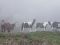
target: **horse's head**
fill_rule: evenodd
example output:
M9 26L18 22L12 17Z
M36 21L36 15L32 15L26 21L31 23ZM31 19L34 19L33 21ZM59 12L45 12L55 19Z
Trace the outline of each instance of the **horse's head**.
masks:
M51 23L52 22L48 21L48 24L51 25Z
M35 20L37 19L33 19L33 22L37 21Z
M36 19L33 19L32 25L35 23Z

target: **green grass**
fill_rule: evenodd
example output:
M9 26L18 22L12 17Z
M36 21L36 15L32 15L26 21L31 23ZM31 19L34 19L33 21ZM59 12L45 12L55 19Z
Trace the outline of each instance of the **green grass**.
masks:
M45 41L46 41L53 44L58 45L60 45L60 32L32 32L27 34L27 39L26 40L31 42L32 41L36 40L44 42ZM0 42L3 42L8 39L9 40L13 38L14 40L18 41L22 39L21 34L20 33L12 34L8 33L10 34L6 33L0 33Z
M47 41L54 44L60 45L60 32L36 32L28 34L29 36L27 37L31 40L36 40Z

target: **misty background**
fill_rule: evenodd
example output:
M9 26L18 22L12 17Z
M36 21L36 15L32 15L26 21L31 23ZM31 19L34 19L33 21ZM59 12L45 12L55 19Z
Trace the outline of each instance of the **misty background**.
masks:
M33 20L35 17L37 22L51 21L60 21L60 0L0 0L0 20L3 19L8 20L12 22L19 22L20 23L25 21L32 20Z

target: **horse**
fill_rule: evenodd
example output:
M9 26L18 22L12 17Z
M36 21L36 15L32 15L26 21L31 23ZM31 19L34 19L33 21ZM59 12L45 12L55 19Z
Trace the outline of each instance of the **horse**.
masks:
M24 32L24 28L31 28L32 30L33 25L34 25L36 20L34 18L32 22L23 22L21 28L21 32L23 30Z
M54 31L59 31L56 29L60 29L60 25L59 27L60 22L55 22L57 21L53 22L51 26Z
M15 25L16 24L5 23L1 25L1 29L3 33L4 32L7 30L9 32L14 29Z
M46 29L48 24L51 25L51 22L49 21L47 22L40 23L40 22L36 24L36 30L38 27L43 28L44 28L44 32Z

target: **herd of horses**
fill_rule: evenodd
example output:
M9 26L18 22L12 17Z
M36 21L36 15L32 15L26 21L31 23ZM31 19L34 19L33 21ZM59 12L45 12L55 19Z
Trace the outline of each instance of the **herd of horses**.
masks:
M41 23L39 22L35 23L36 21L36 19L32 19L34 20L30 22L29 21L27 22L23 22L21 26L21 31L24 31L24 28L31 28L31 30L34 26L34 23L36 25L36 29L39 28L44 28L45 31L48 24L49 26L50 24L51 28L60 28L58 25L60 24L60 22L55 22L57 21L53 22L49 22L51 21ZM3 23L4 21L1 22L4 24L1 24L1 32L5 32L6 31L11 32L9 31L14 30L14 28L16 25L16 23L10 24L12 23L6 22L8 23Z
M9 31L7 32L9 32L14 29L15 25L15 23L12 24L8 22L4 22L4 20L2 20L1 27L1 32Z
M37 25L35 27L36 29L39 28L43 28L44 30L45 31L47 27L47 25L51 26L52 29L56 28L54 29L60 29L60 25L59 27L60 22L54 21L56 22L51 22L49 21L40 23L42 22L39 22L35 23L36 22L36 18L35 20L34 18L32 22L23 22L21 28L21 30L24 30L24 28L31 28L32 29L34 24ZM36 30L36 31L37 31L38 30Z

